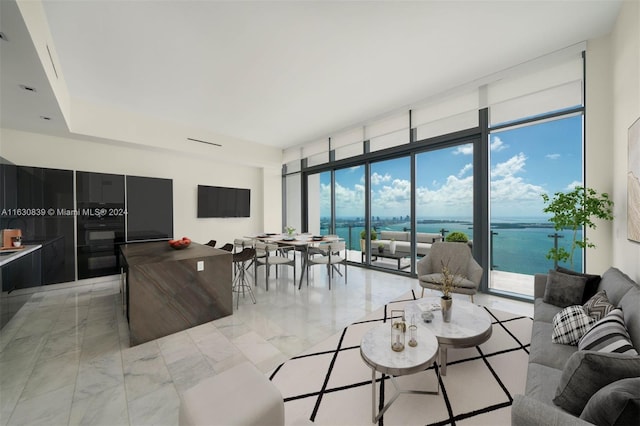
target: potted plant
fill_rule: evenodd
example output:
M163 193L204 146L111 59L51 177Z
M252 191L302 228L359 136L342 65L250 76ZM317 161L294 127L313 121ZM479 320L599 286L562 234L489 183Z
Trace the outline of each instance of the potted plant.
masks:
M570 268L574 269L573 259L576 248L595 248L595 244L591 243L583 232L582 239L578 239L578 230L584 230L585 226L595 229L596 225L591 219L613 220L613 203L606 192L599 194L593 189L577 185L571 192L556 192L552 199L546 194L541 195L546 206L542 211L553 214L549 221L553 223L556 231L564 229L569 229L573 231L571 244L569 252L562 247L550 249L546 257L556 262L569 261Z
M459 275L451 271L448 266L441 262L442 266L441 291L443 295L441 297L441 310L444 322L450 322L451 318L452 301L453 301L451 294L454 290L457 284L462 277Z
M467 243L468 241L468 236L463 232L458 231L454 231L447 235L447 236L444 241L451 242L460 242Z
M361 252L365 253L366 249L366 230L362 230L360 233L360 240ZM372 241L377 239L377 233L373 227L370 231L371 241L372 239Z
M286 226L285 229L286 232L289 237L293 237L294 234L296 230L297 229L291 226Z
M378 251L379 253L383 253L384 251L384 245L383 243L379 243L378 246Z

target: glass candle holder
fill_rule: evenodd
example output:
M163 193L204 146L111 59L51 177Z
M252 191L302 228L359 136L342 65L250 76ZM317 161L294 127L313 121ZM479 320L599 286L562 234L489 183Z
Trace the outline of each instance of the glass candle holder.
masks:
M400 352L404 350L405 344L406 323L404 316L404 311L397 311L391 310L391 346L392 350L396 352ZM397 315L393 313L398 313Z
M415 315L412 315L411 318L409 329L409 339L408 344L410 347L414 347L418 345L417 338L417 327L415 319Z

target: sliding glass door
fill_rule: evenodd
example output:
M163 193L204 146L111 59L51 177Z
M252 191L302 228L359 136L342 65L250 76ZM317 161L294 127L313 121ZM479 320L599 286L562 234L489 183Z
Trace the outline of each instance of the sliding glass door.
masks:
M372 240L371 247L371 265L410 272L411 260L410 256L411 232L412 221L411 214L411 157L406 156L398 158L371 163L370 187L371 199L371 226L376 232L377 240ZM390 243L394 239L395 250L391 250Z
M345 240L348 250L348 260L355 262L361 262L361 252L360 237L361 233L364 229L365 207L364 176L364 165L361 165L342 169L335 170L335 233Z
M491 133L490 138L490 287L495 289L529 296L533 296L533 274L545 272L554 267L554 262L546 258L546 254L557 243L559 247L567 247L571 239L568 230L556 232L543 211L542 193L551 196L557 192L564 192L582 184L582 115L575 115ZM574 261L574 270L583 270L582 253Z

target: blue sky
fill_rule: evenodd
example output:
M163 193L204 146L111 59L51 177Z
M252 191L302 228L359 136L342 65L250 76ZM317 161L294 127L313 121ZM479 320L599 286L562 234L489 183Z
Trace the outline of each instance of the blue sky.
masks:
M493 218L539 218L543 216L541 195L564 191L581 182L582 168L582 116L576 116L534 125L493 133L490 138L491 148L491 209ZM422 153L417 156L417 218L470 218L472 209L473 155L471 144ZM408 215L410 203L410 158L401 158L372 164L372 216L395 217ZM364 166L336 171L336 210L339 217L364 217ZM329 216L330 173L323 173L321 177L321 216Z

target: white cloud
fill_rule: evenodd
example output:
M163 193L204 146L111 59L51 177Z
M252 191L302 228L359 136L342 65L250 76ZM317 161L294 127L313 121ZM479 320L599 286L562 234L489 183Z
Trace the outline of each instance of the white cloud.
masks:
M471 163L467 163L458 173L458 177L460 178L464 176L467 172L473 169L473 165Z
M560 158L561 156L560 154L554 153L552 154L547 154L545 157L552 160L556 160Z
M494 136L490 144L490 150L494 152L499 152L509 147L507 146L509 145L504 144L498 136Z
M467 155L472 155L473 153L473 145L471 144L466 144L464 145L458 146L453 152L454 155L460 155L458 154Z
M376 172L374 172L371 176L371 184L374 185L378 185L382 183L391 181L391 176L387 173L384 174L386 175L381 175Z
M583 183L580 181L572 181L565 189L566 191L570 191L574 189L575 187L579 187L583 186Z
M505 177L512 176L518 173L525 171L525 166L527 158L522 152L502 163L498 163L491 171L491 175L492 179L496 179L501 177Z
M522 152L497 165L491 171L491 192L492 214L507 216L534 214L541 211L543 207L541 195L548 192L542 186L526 182L522 175L525 171L527 158ZM451 175L443 182L434 182L416 188L417 215L421 216L428 215L468 216L472 214L473 202L473 176L468 173L472 168L472 164L467 164L455 175ZM372 184L375 178L380 185L372 191L372 215L389 217L408 215L410 208L411 185L408 180L393 179L387 173L383 176L374 174ZM341 216L363 216L364 210L365 189L363 184L357 184L352 187L343 187L336 181L336 208ZM321 185L321 206L329 209L330 193L329 185ZM581 185L581 182L572 182L569 186Z

